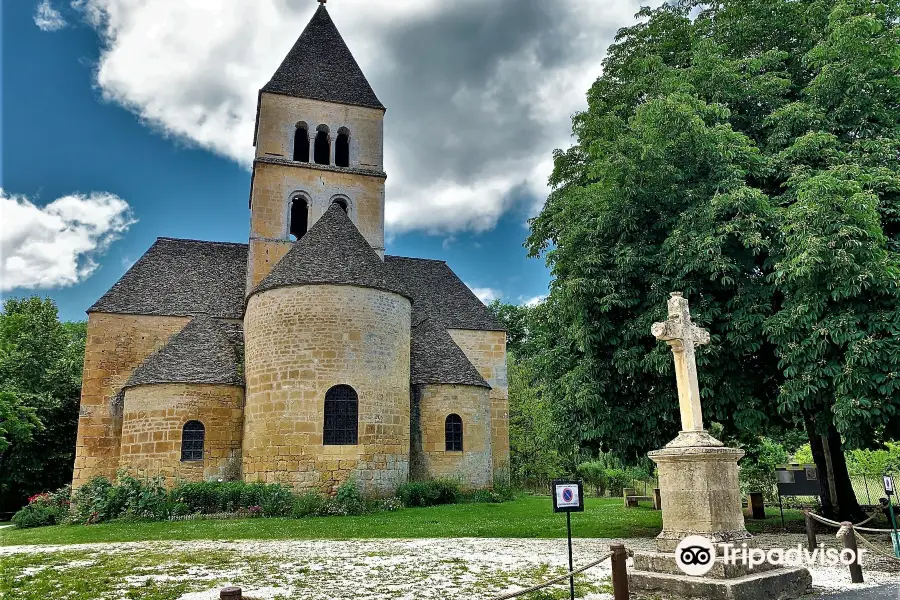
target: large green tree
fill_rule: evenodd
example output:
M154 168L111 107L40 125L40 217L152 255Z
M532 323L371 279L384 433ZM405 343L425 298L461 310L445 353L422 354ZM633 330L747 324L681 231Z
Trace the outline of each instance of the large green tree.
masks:
M51 299L32 297L24 299L7 298L0 314L0 430L7 429L16 433L6 437L6 443L0 443L0 511L12 511L19 507L29 495L58 488L70 482L74 457L86 331L86 323L60 323L56 306Z
M641 454L673 437L678 427L671 357L648 333L653 321L663 319L669 290L682 290L689 299L697 322L712 331L712 343L698 354L705 418L723 423L727 436L747 440L782 428L805 427L823 478L823 503L829 513L849 518L859 513L843 460L842 446L866 446L891 433L900 417L900 326L898 261L900 248L900 45L898 35L899 0L686 0L640 11L641 23L620 30L604 62L604 72L588 92L588 109L573 118L574 147L556 152L551 195L533 224L528 246L533 256L544 254L553 274L546 326L531 333L545 338L537 364L542 386L582 445L607 448L626 455Z

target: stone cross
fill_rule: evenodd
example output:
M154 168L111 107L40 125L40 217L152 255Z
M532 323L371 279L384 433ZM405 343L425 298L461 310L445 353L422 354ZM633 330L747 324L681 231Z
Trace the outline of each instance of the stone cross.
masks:
M708 344L710 340L710 333L691 322L688 301L680 292L672 292L668 301L668 319L663 322L657 322L652 325L651 332L657 339L668 343L672 350L675 367L681 417L683 431L703 431L703 425L699 387L695 357L695 346Z

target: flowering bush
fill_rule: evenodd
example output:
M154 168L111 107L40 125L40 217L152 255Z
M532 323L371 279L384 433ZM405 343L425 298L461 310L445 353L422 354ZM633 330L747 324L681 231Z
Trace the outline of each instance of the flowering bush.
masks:
M68 518L70 504L71 486L66 486L55 492L45 492L31 496L28 500L28 504L17 512L12 519L13 524L18 528L28 528L60 524L66 522Z

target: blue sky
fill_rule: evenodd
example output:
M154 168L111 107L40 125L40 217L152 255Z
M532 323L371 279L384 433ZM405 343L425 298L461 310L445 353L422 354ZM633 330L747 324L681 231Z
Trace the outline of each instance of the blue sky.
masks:
M193 30L189 10L167 0L150 3L170 10L154 16L131 0L83 0L75 5L44 0L43 30L35 24L38 0L19 0L2 3L2 154L0 180L6 207L17 196L17 218L4 217L5 295L43 294L55 299L65 320L84 319L84 310L109 288L158 236L247 242L251 135L245 135L256 94L313 13L316 4L260 0L228 30L226 12L219 25L209 26L208 15L200 15ZM328 8L388 111L385 127L388 181L388 253L445 260L479 294L518 303L546 294L549 278L542 259L528 259L522 244L527 234L526 220L541 206L552 149L568 144L568 116L580 107L589 83L599 71L598 41L576 52L550 45L537 58L527 35L465 39L467 14L447 13L445 5L425 1L393 17L390 26L404 29L402 39L422 49L412 53L397 40L397 31L372 34L352 6ZM68 231L65 244L54 245L48 211L57 221L64 210L47 207L62 197L73 211L94 211L90 217L73 217L82 237ZM532 118L548 90L516 87L551 74L566 86L566 103L555 99L545 120ZM503 124L499 139L470 149L458 142L477 143L479 128ZM248 46L233 59L218 59L212 50L223 42ZM473 130L461 131L456 109L463 110ZM199 47L177 55L180 36ZM266 27L285 31L278 43L269 42ZM14 274L8 259L22 255L20 272ZM241 76L202 77L217 69ZM496 19L517 4L499 3ZM524 28L544 27L536 17L522 24ZM140 25L155 17L159 31ZM636 4L625 1L620 21ZM255 29L239 21L261 18ZM433 106L450 93L451 105ZM9 290L12 280L32 283ZM609 37L614 28L606 26L601 35ZM448 52L474 55L448 58ZM206 114L195 120L198 105ZM443 41L433 31L447 32Z

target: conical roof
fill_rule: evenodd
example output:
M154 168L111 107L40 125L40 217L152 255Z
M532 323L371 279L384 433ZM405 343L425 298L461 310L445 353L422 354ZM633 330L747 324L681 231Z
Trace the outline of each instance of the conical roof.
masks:
M271 79L260 91L287 95L295 97L384 109L336 27L324 5L320 5L313 17Z
M219 321L204 315L193 319L163 347L148 357L132 374L125 387L149 384L172 383L195 383L202 384L243 385L241 349L243 345L241 325Z
M411 384L455 384L470 385L491 388L455 342L444 327L429 318L411 329Z
M333 203L326 212L275 266L272 270L256 287L252 293L288 286L326 284L349 285L378 289L398 294L411 299L410 295L385 266L383 262L339 205Z

